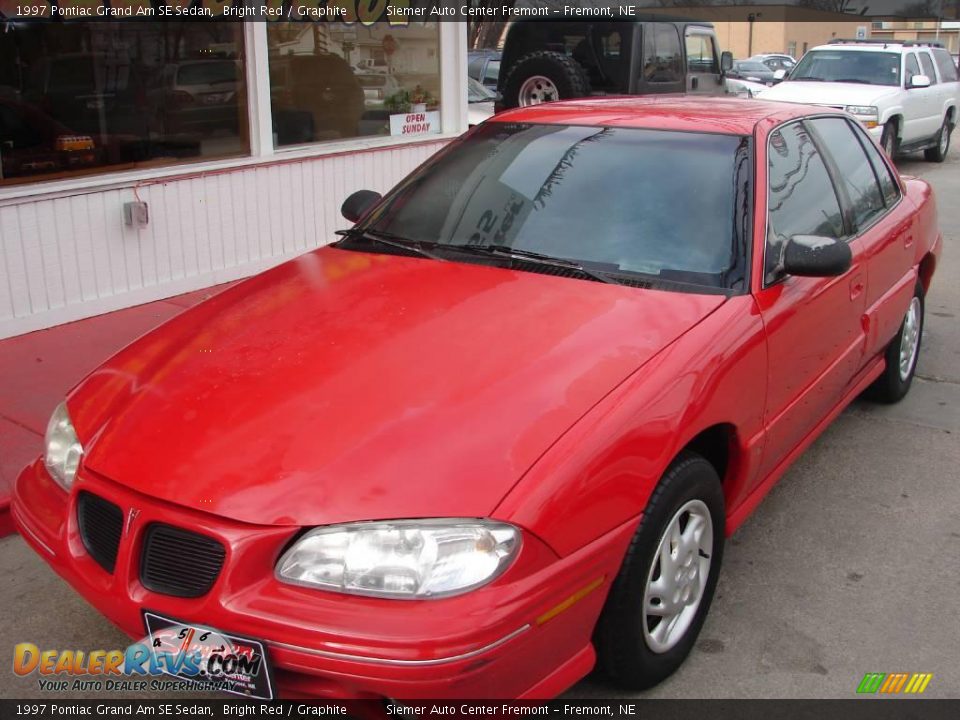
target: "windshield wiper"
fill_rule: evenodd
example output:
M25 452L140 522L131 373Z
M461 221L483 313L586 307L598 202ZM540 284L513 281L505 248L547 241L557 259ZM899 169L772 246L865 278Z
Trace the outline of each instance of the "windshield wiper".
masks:
M450 249L472 253L499 256L518 259L540 264L571 269L597 281L612 284L622 284L622 282L605 274L590 270L574 261L503 245L493 244L479 245L451 244L444 246Z
M841 78L833 81L833 82L842 83L866 84L870 85L875 84L871 82L863 79L845 78Z
M348 230L337 230L335 234L346 238L357 237L373 241L382 245L413 252L428 258L439 261L445 261L443 258L425 249L420 242L408 239L402 236L384 231L372 229L361 229L353 228Z
M811 76L793 76L788 78L790 80L800 80L815 81L826 82L823 78Z

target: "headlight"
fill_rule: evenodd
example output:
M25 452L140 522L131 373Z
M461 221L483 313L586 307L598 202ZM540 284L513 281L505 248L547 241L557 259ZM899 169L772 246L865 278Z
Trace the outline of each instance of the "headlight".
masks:
M520 531L508 524L479 520L399 520L401 521L355 523L313 529L297 541L281 558L275 571L281 581L341 592L392 598L425 598L461 593L491 581L507 567L516 555L520 545Z
M74 480L83 453L83 449L78 439L64 403L60 403L54 411L48 424L45 435L45 465L49 473L65 490L69 490Z
M868 128L873 128L878 126L878 108L875 106L855 106L851 105L844 108L847 112L855 116Z

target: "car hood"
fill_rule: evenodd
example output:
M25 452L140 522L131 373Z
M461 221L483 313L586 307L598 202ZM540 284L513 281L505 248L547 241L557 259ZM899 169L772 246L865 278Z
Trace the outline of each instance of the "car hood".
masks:
M864 84L846 83L798 81L787 80L762 91L757 97L767 100L843 107L849 105L875 105L884 97L897 94L898 88Z
M284 525L316 525L367 519L487 515L538 456L602 397L654 355L721 305L725 297L648 290L476 265L324 248L310 253L227 290L150 332L99 368L71 393L67 402L85 451L84 467L132 489L169 502L243 522Z

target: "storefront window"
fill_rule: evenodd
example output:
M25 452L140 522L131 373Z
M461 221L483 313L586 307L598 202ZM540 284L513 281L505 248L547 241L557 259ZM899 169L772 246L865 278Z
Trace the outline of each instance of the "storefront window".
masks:
M400 28L381 23L371 26L316 22L271 24L267 29L270 57L270 77L274 143L277 147L371 136L403 136L426 135L440 132L439 98L440 90L439 28L436 23L413 24Z
M249 152L242 24L221 22L196 23L171 21L159 23L8 23L0 34L0 185L243 155Z

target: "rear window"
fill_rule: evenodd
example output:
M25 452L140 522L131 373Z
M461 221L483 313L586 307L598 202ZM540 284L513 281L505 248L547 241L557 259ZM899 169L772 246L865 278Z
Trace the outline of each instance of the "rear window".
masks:
M940 74L941 82L949 82L957 80L957 69L950 54L946 49L940 48L936 48L932 50L933 56Z
M232 61L212 61L210 62L200 62L188 64L181 67L178 72L177 79L178 84L185 85L197 85L238 82L238 66Z

